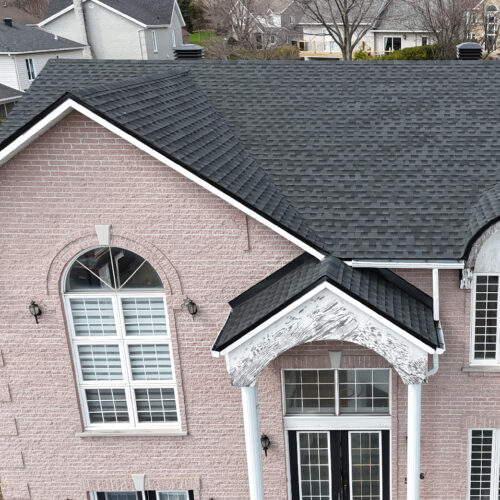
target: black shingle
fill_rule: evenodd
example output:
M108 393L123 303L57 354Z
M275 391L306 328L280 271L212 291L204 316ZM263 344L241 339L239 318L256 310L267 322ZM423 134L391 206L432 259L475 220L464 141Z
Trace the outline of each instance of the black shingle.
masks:
M16 53L23 52L32 52L48 50L65 49L75 48L77 49L85 46L81 44L61 37L57 37L40 29L30 27L20 23L13 22L11 27L0 20L0 52Z
M490 93L478 89L494 88L500 76L500 61L385 61L319 64L296 61L60 61L49 63L0 128L0 140L30 119L68 89L115 82L128 78L157 73L171 67L188 68L191 76L246 149L266 172L321 239L330 252L340 258L399 259L457 259L463 256L470 238L472 207L478 203L482 194L500 181L498 137L500 130L497 107Z
M174 5L174 0L101 0L104 4L146 25L159 25L170 24ZM44 19L47 19L73 4L73 0L51 0L45 13Z
M436 323L433 318L433 309L432 298L389 271L373 269L359 269L350 267L338 259L330 256L320 262L311 256L304 254L245 292L230 303L232 310L213 347L215 351L220 351L253 329L310 290L326 280L402 328L420 340L434 348L440 346Z

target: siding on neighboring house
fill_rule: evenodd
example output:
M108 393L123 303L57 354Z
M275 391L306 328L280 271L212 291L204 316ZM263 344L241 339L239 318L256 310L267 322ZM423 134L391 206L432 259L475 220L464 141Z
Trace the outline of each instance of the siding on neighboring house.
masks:
M0 84L3 84L15 89L19 90L23 90L20 86L18 77L16 73L16 66L15 61L13 56L5 55L0 55Z
M183 44L182 37L182 26L177 9L178 8L174 8L172 19L171 26L167 28L157 28L145 30L145 37L147 48L147 59L174 59L174 38L172 34L173 32L175 36L175 46ZM157 41L158 51L156 54L153 49L152 32L155 32Z
M26 63L26 59L32 58L35 71L35 76L38 76L47 62L51 59L59 58L76 59L82 59L82 49L73 50L53 52L49 52L34 54L19 54L14 57L14 59L19 77L19 90L26 90L33 83L29 80Z
M81 32L78 27L78 23L73 10L70 11L58 17L49 23L46 24L41 28L46 31L57 35L61 37L81 43L85 43L85 41L79 36Z

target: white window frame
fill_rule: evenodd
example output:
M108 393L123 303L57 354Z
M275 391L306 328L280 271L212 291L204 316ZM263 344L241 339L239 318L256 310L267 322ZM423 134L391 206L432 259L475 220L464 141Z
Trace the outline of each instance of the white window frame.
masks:
M179 401L172 344L169 326L167 305L164 292L143 291L131 292L117 292L111 291L107 293L87 291L83 293L77 292L65 292L64 297L64 302L77 383L85 429L90 430L159 429L172 429L179 430L181 427ZM121 298L162 298L164 306L167 336L156 335L146 336L142 335L132 336L127 336L124 327ZM78 299L93 298L111 298L115 320L116 336L76 336L70 302L74 298ZM172 376L172 380L133 380L128 349L129 344L167 344L169 348ZM78 345L106 345L118 343L122 368L122 380L84 381L78 351ZM85 389L112 389L124 389L126 394L129 422L101 423L90 423ZM172 388L174 392L177 422L139 422L134 390L143 388Z
M383 51L386 52L393 52L395 51L394 46L394 38L399 38L401 41L401 48L396 50L401 50L403 47L402 40L403 42L403 37L401 36L394 36L390 35L392 36L384 36L383 41ZM391 49L387 51L385 48L387 44L385 40L392 39L392 47Z
M302 489L302 481L301 470L300 451L301 451L300 444L300 434L322 433L327 435L328 456L329 478L329 493L328 495L331 499L332 489L332 484L331 453L330 432L325 430L317 430L314 429L310 430L297 431L297 435L296 443L297 445L297 466L298 470L299 492L299 498L303 498Z
M473 277L471 299L471 304L470 337L470 348L469 359L470 365L489 366L500 366L500 284L500 273L490 273L486 272L484 273L474 273ZM477 359L474 357L475 349L475 337L476 303L476 293L477 277L479 276L497 276L499 281L497 309L497 321L496 344L495 359Z
M154 53L158 53L158 49L156 33L153 29L151 33L152 37L153 51Z
M390 368L368 367L345 368L341 367L339 368L281 368L281 375L282 405L282 413L286 422L289 418L291 421L301 419L314 420L319 422L324 421L328 422L332 419L338 420L339 422L346 419L351 421L355 419L361 421L368 418L370 421L377 418L381 420L383 428L387 428L385 419L392 417L392 371ZM388 378L389 392L388 398L389 402L388 413L340 413L339 380L338 374L340 370L349 370L353 371L362 370L386 370L389 374ZM335 397L335 414L320 413L286 414L286 408L285 377L285 371L312 371L310 370L323 371L334 371ZM294 428L293 424L286 428Z
M493 431L492 448L491 479L490 486L490 500L499 500L500 496L498 493L499 492L500 470L500 429L497 429L489 427L476 427L468 429L467 461L467 500L470 500L471 490L471 478L472 432L476 430L484 431L489 430Z
M35 80L36 76L36 70L34 60L33 58L26 58L25 61L28 76L28 80L31 81Z
M160 499L159 494L164 493L168 494L179 493L183 493L186 495L186 499L190 500L189 499L189 491L187 490L155 490L155 495L157 499L158 500ZM129 490L125 491L113 490L115 491L104 492L105 494L110 493L128 493L133 492L137 493L137 491ZM97 500L97 492L90 492L90 500Z
M349 492L350 500L354 499L353 498L352 477L352 469L353 465L352 460L352 446L351 439L352 433L363 433L378 434L379 438L379 468L380 482L379 497L382 498L383 496L383 481L382 458L383 453L382 444L382 431L357 430L353 430L348 432L348 438L349 460Z

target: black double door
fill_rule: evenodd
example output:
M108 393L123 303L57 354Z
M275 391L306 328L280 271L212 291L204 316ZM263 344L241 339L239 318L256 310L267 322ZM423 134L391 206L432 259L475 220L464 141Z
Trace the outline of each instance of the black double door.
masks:
M314 431L288 431L290 473L292 500L390 500L390 430L376 431L359 430L339 431Z

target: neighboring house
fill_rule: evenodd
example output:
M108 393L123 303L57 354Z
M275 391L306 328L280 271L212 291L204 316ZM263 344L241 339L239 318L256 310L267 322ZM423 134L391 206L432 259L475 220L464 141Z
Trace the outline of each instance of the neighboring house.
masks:
M0 475L4 500L283 500L479 500L496 498L500 487L500 302L500 181L498 137L500 105L482 88L494 88L500 77L500 66L493 61L383 61L337 64L305 64L301 61L200 61L196 62L53 60L0 127L0 249L0 287L3 291L0 330Z
M377 16L372 14L371 21L375 20L372 27L364 36L354 51L363 50L374 55L382 55L395 50L431 44L431 35L419 25L418 18L411 6L406 0L380 0L374 2L373 7L377 12ZM299 26L303 29L304 37L300 43L301 55L306 58L323 57L337 59L342 57L340 48L328 33L327 29L306 15L300 17Z
M26 90L41 71L50 58L81 58L84 48L82 44L60 37L52 35L39 29L15 22L10 19L4 19L0 24L0 84L22 91Z
M23 94L23 93L18 90L12 88L4 85L0 84L0 121L5 119L15 104Z
M15 22L24 24L31 25L37 24L41 19L29 13L24 10L11 5L4 4L0 4L0 19L10 18Z
M486 52L491 53L497 52L498 48L499 20L500 1L496 0L483 0L473 9L467 14L468 27L467 38L481 44Z
M174 47L183 44L182 29L185 25L177 0L86 0L75 2L71 0L51 0L43 21L39 23L39 27L49 32L72 39L90 46L91 52L88 56L98 59L174 59Z

